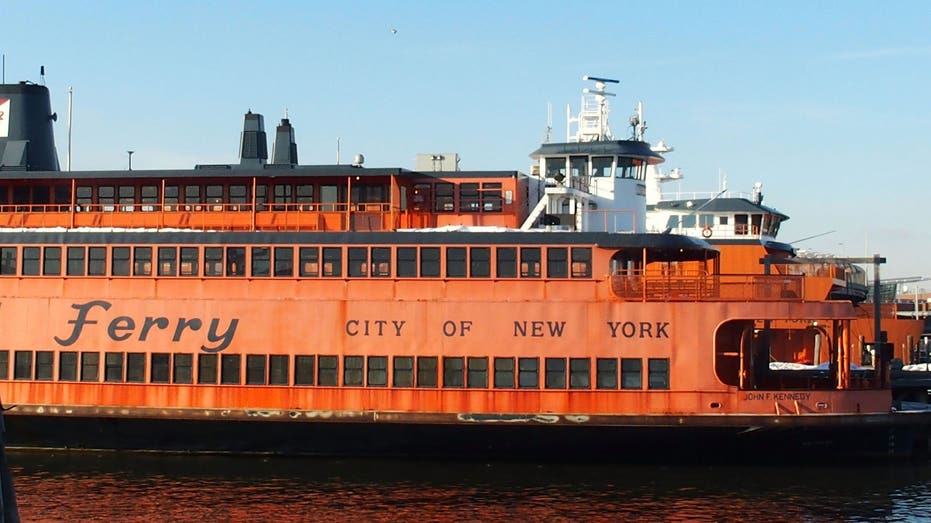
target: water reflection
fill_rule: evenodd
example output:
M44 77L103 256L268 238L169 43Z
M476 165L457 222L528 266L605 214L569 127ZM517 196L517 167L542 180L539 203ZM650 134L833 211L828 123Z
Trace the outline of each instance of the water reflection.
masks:
M418 461L179 456L110 454L28 453L14 452L9 455L23 521L476 521L624 521L931 521L931 468L926 464L875 465L866 467L681 467Z

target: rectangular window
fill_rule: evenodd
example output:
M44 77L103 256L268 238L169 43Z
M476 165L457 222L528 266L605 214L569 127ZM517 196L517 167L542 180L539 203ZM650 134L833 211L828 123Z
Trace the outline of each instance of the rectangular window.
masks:
M130 276L130 247L112 247L112 257L111 272L112 276Z
M266 202L267 204L267 185L260 184L255 186L255 197L256 211L266 211L267 209Z
M347 252L348 264L348 276L353 277L364 277L368 275L368 249L365 247L349 247Z
M420 249L420 277L440 277L440 248L434 247L425 247Z
M341 277L342 273L342 249L339 247L323 247L323 277Z
M536 358L518 358L518 388L539 388L538 374L539 368L539 360Z
M269 385L288 385L289 367L289 359L287 355L271 355L269 358Z
M510 247L500 247L496 249L496 275L500 278L513 278L517 276L516 252L516 248Z
M189 185L184 187L184 203L201 203L201 187L198 185ZM189 206L184 209L188 211L194 210L197 211L202 210L197 206Z
M104 360L104 381L109 382L123 382L124 380L123 369L124 357L123 353L106 352Z
M270 276L270 248L266 247L251 247L251 277L266 277Z
M291 202L292 188L291 184L275 184L273 187L273 199L274 203L282 203L287 204ZM273 205L273 210L279 211L290 210L290 207L286 205Z
M667 390L670 388L669 375L669 358L650 358L648 361L648 388L651 390Z
M231 185L229 188L229 200L231 204L244 204L248 203L248 193L245 185ZM241 205L232 205L230 209L234 211L241 210L247 210L247 206Z
M170 383L170 354L166 353L153 353L150 357L150 382L155 383Z
M33 365L32 360L33 356L32 351L14 351L14 369L13 380L33 380Z
M421 387L432 388L437 387L438 365L438 361L437 357L417 357L417 387Z
M115 206L113 205L115 202L115 186L101 186L97 188L97 201L100 206L100 210L107 212L111 212L115 210Z
M40 266L40 248L36 247L23 247L23 262L22 275L38 275Z
M226 276L231 277L240 277L245 276L245 247L226 247Z
M592 274L591 267L591 256L592 258L591 248L572 248L571 253L572 258L571 271L571 276L574 278L591 278Z
M586 358L570 358L569 363L569 388L574 389L588 389L591 387L590 372L590 359Z
M133 264L133 276L150 276L152 273L152 247L135 247L133 250L133 255L134 259Z
M316 247L299 247L300 277L319 277L319 249Z
M466 248L462 247L449 247L446 251L446 277L466 277Z
M173 371L172 382L178 384L193 384L193 354L173 354Z
M301 386L313 386L315 383L315 356L309 355L301 355L295 356L294 369L294 384Z
M159 190L158 186L152 185L143 185L141 188L141 204L142 202L141 210L147 212L155 211L155 205L159 203Z
M545 388L550 389L566 389L566 358L545 358Z
M391 277L391 272L390 262L391 258L391 249L386 247L373 247L371 251L372 265L371 276L376 277Z
M200 384L217 384L218 380L218 361L219 359L217 354L198 354L198 375L197 382Z
M172 204L177 204L179 201L179 186L175 185L166 185L164 194L165 210L168 211L177 211L178 209L176 205L169 205Z
M220 361L220 374L221 384L230 385L239 385L241 382L241 355L237 354L230 354L226 355L222 355Z
M464 386L464 359L461 357L443 357L443 388L460 388Z
M459 185L460 197L460 212L479 212L481 209L479 193L479 183L463 183Z
M105 276L106 274L107 247L88 247L88 256L87 275L92 276Z
M36 351L35 355L36 359L35 379L41 381L52 381L54 376L53 372L54 352L50 351Z
M246 385L266 385L266 373L267 359L265 355L246 355Z
M43 250L43 275L49 276L52 275L56 276L61 275L61 247L45 247Z
M367 359L367 386L383 387L387 385L387 357L383 356L369 356Z
M274 277L293 277L294 273L293 261L294 255L294 249L291 247L274 247Z
M394 387L413 387L414 383L413 376L413 357L407 356L395 356L393 359L393 374L392 383Z
M2 350L0 353L0 379L5 380L9 379L9 350Z
M396 254L397 276L404 278L410 277L415 278L417 277L417 249L414 247L398 247L396 250Z
M295 188L296 202L302 204L311 204L314 200L314 185L305 184L303 185L297 185ZM313 205L303 205L299 207L302 210L308 211L313 210Z
M552 278L564 278L568 277L567 252L567 248L561 248L551 247L547 249L547 277Z
M363 384L364 360L362 356L346 356L344 359L343 386L362 386Z
M540 248L521 248L520 252L521 258L521 278L540 278Z
M84 247L67 247L66 252L67 259L66 266L66 274L69 276L85 276L85 251Z
M81 352L81 373L80 380L83 382L95 382L99 381L99 359L100 354L95 352Z
M215 211L222 210L223 198L223 185L207 185L205 188L206 203L213 204L210 209Z
M118 195L120 206L120 210L126 212L130 212L134 211L135 197L135 186L118 186Z
M488 388L488 359L483 357L469 357L467 361L467 388Z
M514 377L514 358L494 358L494 388L514 388L515 384Z
M435 186L435 212L454 212L455 208L454 203L454 185L451 183L437 183Z
M0 247L0 275L17 275L17 251L16 247Z
M76 189L76 198L75 200L78 206L76 210L79 211L89 211L90 207L93 202L92 193L92 187L88 186L78 186Z
M76 352L67 351L59 353L59 381L77 381L77 375L78 353Z
M472 247L470 250L470 276L474 278L485 278L490 277L490 248L486 247Z
M127 370L126 381L132 383L145 383L145 364L146 358L144 353L127 353Z
M621 358L621 389L642 389L642 360L638 358Z
M617 359L613 358L597 358L596 363L596 369L597 379L596 387L599 389L611 389L613 390L618 388Z
M197 247L180 247L180 262L179 271L181 276L199 276L199 253Z
M323 386L338 386L338 356L320 356L318 359L318 385Z
M177 276L177 247L158 247L158 276Z
M487 182L482 184L482 208L483 212L500 212L502 209L502 184L499 182Z
M210 277L218 277L223 276L223 247L204 247L204 275Z

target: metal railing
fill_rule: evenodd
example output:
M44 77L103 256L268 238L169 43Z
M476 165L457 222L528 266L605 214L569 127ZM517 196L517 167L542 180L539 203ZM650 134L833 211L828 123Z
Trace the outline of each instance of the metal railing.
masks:
M645 274L641 271L618 271L610 277L611 289L614 295L624 300L647 301L802 301L804 294L804 277L793 275L767 275L735 274L723 275L693 274Z

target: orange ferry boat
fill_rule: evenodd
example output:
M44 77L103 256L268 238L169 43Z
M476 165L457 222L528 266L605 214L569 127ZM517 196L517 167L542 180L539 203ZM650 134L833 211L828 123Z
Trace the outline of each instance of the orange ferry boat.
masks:
M644 179L647 166L663 161L643 139L641 124L631 140L610 137L604 79L594 78L596 88L584 97L575 140L541 145L534 173L456 171L454 159L435 154L416 170L348 165L299 165L290 121L280 123L269 162L262 115L246 113L239 163L170 170L61 172L55 152L48 90L31 82L0 86L0 395L5 404L8 446L181 451L269 452L293 454L479 454L503 457L633 459L672 454L719 459L741 455L836 453L913 456L927 448L929 413L893 411L884 356L873 369L851 370L851 323L858 315L850 300L807 299L802 275L725 274L718 251L698 237L645 233ZM766 363L801 327L821 338L826 366L813 370L772 370Z

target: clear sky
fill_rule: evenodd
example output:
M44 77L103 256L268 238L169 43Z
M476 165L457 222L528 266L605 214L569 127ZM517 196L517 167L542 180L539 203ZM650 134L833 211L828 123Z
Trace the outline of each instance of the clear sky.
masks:
M626 122L638 100L644 101L648 141L673 144L666 167L680 167L686 177L665 190L714 191L725 173L729 189L748 191L761 180L766 203L791 216L779 235L786 242L832 231L797 246L847 256L881 254L889 258L881 277L931 276L931 177L925 175L931 156L931 1L662 1L335 1L80 1L0 0L0 50L5 56L5 81L37 80L43 64L58 120L56 137L61 163L65 165L68 86L74 87L72 169L124 169L131 148L134 168L189 168L197 163L235 163L243 112L264 113L270 134L286 109L294 126L301 164L335 164L339 140L343 163L362 152L368 166L413 168L416 153L459 152L463 169L529 170L529 154L543 141L549 104L553 104L553 141L565 140L565 104L578 109L583 74L618 78L611 122L615 135L626 136Z

